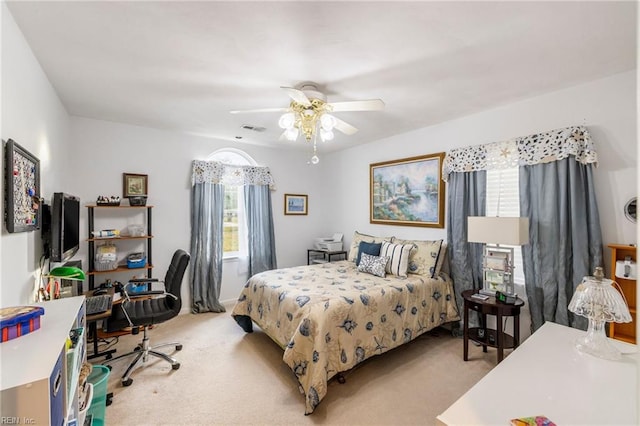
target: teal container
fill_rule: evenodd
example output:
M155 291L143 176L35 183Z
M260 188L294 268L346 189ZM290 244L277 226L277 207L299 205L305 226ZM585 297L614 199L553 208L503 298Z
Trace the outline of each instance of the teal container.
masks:
M101 365L93 365L92 370L87 380L93 385L93 397L88 412L88 417L90 414L93 418L93 426L100 426L104 425L106 407L107 385L110 372L108 367Z

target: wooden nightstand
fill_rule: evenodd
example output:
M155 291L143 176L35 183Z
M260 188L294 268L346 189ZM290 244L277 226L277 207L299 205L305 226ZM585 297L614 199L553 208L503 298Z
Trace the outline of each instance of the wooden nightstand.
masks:
M475 290L464 290L462 294L464 301L464 353L463 360L468 361L468 346L469 340L479 343L483 346L483 352L487 352L487 346L497 348L497 362L500 363L504 357L504 349L517 348L519 344L519 322L520 308L524 305L524 301L518 298L514 304L508 304L497 302L495 298L490 296L487 300L478 300L471 296L477 293ZM469 328L468 318L470 311L475 311L482 315L482 323L485 327L484 328L478 327ZM511 315L514 319L514 336L509 335L503 331L503 317ZM490 329L486 327L486 319L487 315L496 315L497 330ZM480 336L484 331L484 337Z

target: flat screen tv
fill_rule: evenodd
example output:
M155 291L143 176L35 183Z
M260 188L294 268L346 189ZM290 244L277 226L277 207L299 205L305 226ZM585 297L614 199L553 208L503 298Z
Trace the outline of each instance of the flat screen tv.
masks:
M50 208L50 214L51 218L50 225L50 261L57 262L63 262L72 258L78 252L80 240L79 238L80 234L79 230L80 224L80 199L75 196L57 191L53 196Z

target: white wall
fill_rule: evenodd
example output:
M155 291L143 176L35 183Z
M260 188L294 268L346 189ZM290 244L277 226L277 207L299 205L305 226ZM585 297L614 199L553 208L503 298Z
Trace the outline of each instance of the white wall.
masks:
M68 115L8 10L4 1L1 5L2 25L1 31L2 79L1 137L5 142L9 137L40 159L41 171L41 194L48 199L54 191L62 187L67 175L66 167L69 150ZM42 251L40 231L9 234L3 222L1 234L0 306L8 306L33 302L32 291L35 285L35 272L38 268L39 259Z
M402 238L425 239L446 238L446 229L440 229L373 225L369 223L369 164L449 150L453 148L499 141L577 124L586 124L595 142L599 157L599 165L595 173L595 179L604 244L619 243L636 243L636 226L624 217L622 209L627 200L637 194L637 136L636 73L632 71L602 79L429 127L332 154L325 160L333 166L332 185L337 187L340 182L349 189L337 193L333 203L336 207L333 222L350 240L354 230L379 235L394 235ZM528 315L523 315L522 327L523 335L528 335L529 322ZM610 263L610 249L604 248L604 255L607 271Z
M83 205L94 202L98 195L122 195L122 172L148 174L149 205L153 205L153 249L154 277L163 278L173 253L177 248L190 249L190 198L191 160L206 159L211 152L225 147L232 147L244 150L260 164L270 167L278 188L272 192L272 198L278 266L285 267L306 264L306 251L315 236L321 234L323 189L315 182L322 182L322 167L306 165L309 152L289 149L273 149L122 124L76 117L71 117L71 149L77 162L70 172L74 177L65 190L80 197ZM245 273L239 273L236 261L224 261L221 301L235 300L247 278ZM284 193L300 193L309 195L309 216L284 216ZM112 217L107 220L97 220L100 210L96 210L96 229L120 228L129 224L126 217ZM87 239L86 211L81 214L81 240ZM87 247L85 243L76 257L86 261ZM183 297L190 301L187 279L183 283ZM96 281L97 285L109 276L98 275ZM122 281L129 276L114 277ZM125 247L132 252L136 247ZM189 309L190 303L185 303L185 309ZM121 258L127 253L120 252ZM139 218L135 223L143 223Z

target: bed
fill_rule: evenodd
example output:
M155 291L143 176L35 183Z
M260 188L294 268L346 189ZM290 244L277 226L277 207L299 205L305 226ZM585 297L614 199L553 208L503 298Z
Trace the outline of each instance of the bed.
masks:
M410 273L405 277L387 274L384 278L360 271L352 260L341 261L266 271L251 277L244 287L231 315L246 332L252 332L253 321L284 350L283 360L293 371L305 396L305 414L311 414L327 393L328 380L340 373L347 371L366 359L381 354L412 340L424 333L445 323L459 320L451 278L444 272L439 272L435 278Z

